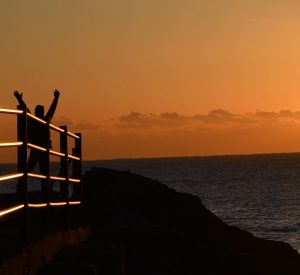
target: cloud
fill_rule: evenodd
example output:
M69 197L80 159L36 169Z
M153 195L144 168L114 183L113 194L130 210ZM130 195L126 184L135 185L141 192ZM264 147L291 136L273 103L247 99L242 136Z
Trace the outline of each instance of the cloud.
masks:
M191 118L184 116L180 115L175 112L165 112L158 115L152 113L146 114L136 112L132 112L128 115L122 116L117 119L117 127L122 128L130 128L143 129L147 129L155 127L176 127L186 125Z
M179 114L175 112L166 112L159 114L144 114L137 112L131 112L130 114L122 116L117 119L115 124L118 128L149 129L157 127L164 128L192 126L209 126L214 127L233 126L241 126L265 124L269 124L284 123L288 122L293 123L300 123L300 111L293 112L290 110L280 110L279 112L269 111L262 111L258 110L253 113L236 114L222 109L216 109L204 114L196 114L192 116L187 116Z
M170 113L171 112L165 112L161 114L160 113L160 117L161 119L172 120L184 120L185 118L184 116L177 114L179 113L174 112Z
M286 118L293 119L297 121L300 121L300 111L293 112L289 110L282 110L279 112L280 118Z
M209 114L203 115L196 115L195 114L194 119L198 121L201 121L207 124L219 124L230 123L243 124L254 123L255 119L251 116L247 115L243 115L235 114L225 110L221 109L216 109L218 110L213 110L208 113Z
M99 128L99 125L91 121L87 120L80 120L75 122L70 119L70 118L62 116L56 118L52 121L54 125L61 126L67 126L71 129L78 131L89 130L94 130Z
M143 114L136 112L132 112L128 115L122 116L118 119L118 123L117 126L121 128L140 128L144 129L147 128L151 128L155 119L155 115L150 114L148 115Z
M157 125L161 126L162 127L176 127L183 126L190 123L191 122L191 118L186 116L180 115L178 113L174 112L170 113L171 112L165 112L160 114L157 120Z
M269 112L257 110L254 114L253 116L259 119L266 120L278 120L280 117L280 113L272 112L274 111L270 112Z

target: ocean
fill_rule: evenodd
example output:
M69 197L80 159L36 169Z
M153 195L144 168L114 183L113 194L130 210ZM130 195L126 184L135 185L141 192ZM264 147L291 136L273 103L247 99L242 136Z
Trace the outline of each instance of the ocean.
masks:
M200 197L204 205L226 223L237 226L252 233L256 236L268 239L287 242L300 252L300 152L290 154L273 154L226 156L192 157L166 158L136 159L127 159L92 161L83 162L84 172L92 167L104 167L119 170L129 170L134 173L155 179L178 191L189 193ZM0 192L14 192L15 183L13 182L8 185L2 183ZM15 169L15 165L0 165L0 173L9 172Z

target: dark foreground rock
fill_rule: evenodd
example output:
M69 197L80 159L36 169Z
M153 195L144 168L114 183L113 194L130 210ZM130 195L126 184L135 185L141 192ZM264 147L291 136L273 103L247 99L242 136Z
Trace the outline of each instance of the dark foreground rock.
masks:
M271 241L255 237L250 233L224 223L204 206L198 197L191 195L177 192L156 181L126 172L121 172L99 168L94 168L84 175L86 214L88 222L92 227L92 235L90 239L78 246L69 247L60 251L48 266L43 268L39 274L129 274L137 275L160 274L286 274L300 274L300 256L291 246L283 242Z

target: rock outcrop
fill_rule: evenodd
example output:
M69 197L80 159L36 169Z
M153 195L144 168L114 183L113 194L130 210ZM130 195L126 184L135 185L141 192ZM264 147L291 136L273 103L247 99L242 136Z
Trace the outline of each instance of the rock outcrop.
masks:
M255 237L250 233L226 224L204 206L199 198L195 196L178 192L156 181L124 171L117 171L100 168L94 168L90 171L86 172L83 179L85 188L85 210L88 223L92 226L92 236L89 241L79 246L63 250L54 259L50 266L54 267L56 262L60 268L65 258L70 266L75 266L75 259L84 259L79 268L88 268L87 274L178 274L272 274L300 274L300 257L297 251L284 242L272 241ZM106 267L110 262L114 262L113 268ZM40 274L52 274L43 269ZM93 269L100 273L91 273Z

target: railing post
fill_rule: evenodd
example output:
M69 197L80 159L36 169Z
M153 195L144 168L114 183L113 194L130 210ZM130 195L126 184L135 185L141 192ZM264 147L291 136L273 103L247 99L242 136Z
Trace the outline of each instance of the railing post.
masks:
M47 151L44 153L46 154L45 159L45 173L46 179L41 180L41 189L43 201L47 203L47 207L45 208L45 212L43 216L43 224L45 233L49 233L51 230L51 208L50 203L51 199L52 189L50 182L50 129L49 120L45 126L46 128L47 126L47 132L49 133L48 140L46 147Z
M20 225L19 230L20 244L25 245L28 239L28 177L27 154L27 145L28 141L27 136L27 109L24 110L18 105L18 110L23 110L23 111L23 113L17 115L17 140L23 143L20 147L19 145L17 152L18 172L23 173L22 177L18 179L17 188L17 194L19 203L24 205L24 207L20 214Z
M61 172L60 170L62 177L66 177L66 180L61 182L60 187L60 191L62 198L63 201L67 202L67 205L65 206L64 219L64 229L68 230L70 227L70 221L69 200L69 185L68 164L68 141L67 130L68 132L67 126L61 126L61 128L65 131L60 133L60 152L64 154L65 156L61 158L61 162L60 166Z
M81 179L82 177L82 134L80 133L76 133L74 134L80 137L77 139L75 139L75 142L74 155L79 158L81 159L74 162L73 170L76 178L80 179L80 182L78 187L79 191L78 189L79 200L81 201L80 212L80 221L81 225L84 225L84 189L83 184Z

